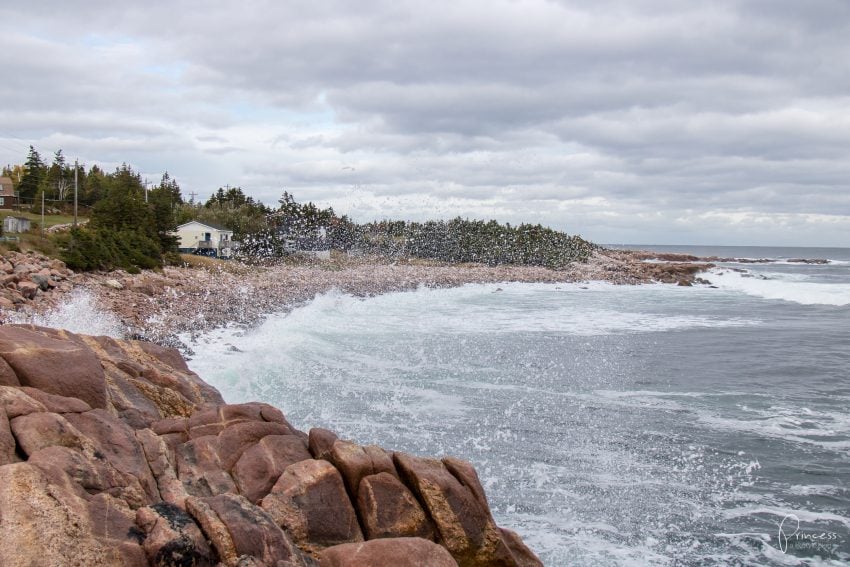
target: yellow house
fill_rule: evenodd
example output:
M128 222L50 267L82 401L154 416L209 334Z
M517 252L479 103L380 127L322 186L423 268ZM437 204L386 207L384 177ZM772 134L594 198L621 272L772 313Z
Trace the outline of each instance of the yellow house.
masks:
M232 239L233 231L221 226L195 221L191 221L177 227L176 235L179 239L178 246L180 252L227 258L231 256L238 243Z

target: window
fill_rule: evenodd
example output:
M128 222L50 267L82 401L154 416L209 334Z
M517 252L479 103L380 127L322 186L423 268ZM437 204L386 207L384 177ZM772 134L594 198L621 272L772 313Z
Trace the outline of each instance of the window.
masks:
M4 206L5 204L5 197L1 196L0 197L0 206Z

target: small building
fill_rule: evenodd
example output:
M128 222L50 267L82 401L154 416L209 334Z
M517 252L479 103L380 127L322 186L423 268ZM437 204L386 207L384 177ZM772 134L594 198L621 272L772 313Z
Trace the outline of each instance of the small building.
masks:
M233 238L233 231L221 226L195 221L191 221L177 227L176 235L179 239L178 246L180 252L224 258L229 258L238 244Z
M3 222L3 231L5 234L14 233L20 233L29 231L31 228L31 220L25 217L7 216Z
M0 209L6 209L10 210L14 208L17 203L17 197L15 194L13 182L11 178L7 177L0 177Z

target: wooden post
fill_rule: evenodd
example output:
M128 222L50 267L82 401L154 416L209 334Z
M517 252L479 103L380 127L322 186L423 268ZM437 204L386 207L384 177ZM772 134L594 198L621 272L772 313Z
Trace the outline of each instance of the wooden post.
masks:
M42 191L41 214L41 237L44 238L44 234L45 226L44 228L45 221L44 217L45 217L44 209L45 199L45 195L43 191Z
M78 205L78 160L75 160L74 181L74 218L73 225L75 229L77 227Z

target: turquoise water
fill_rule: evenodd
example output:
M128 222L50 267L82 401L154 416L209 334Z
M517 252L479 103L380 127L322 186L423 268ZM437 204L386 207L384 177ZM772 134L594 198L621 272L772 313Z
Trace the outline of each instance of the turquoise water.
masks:
M222 391L228 401L264 400L281 408L298 428L327 427L358 441L426 455L457 455L473 462L482 478L498 523L519 531L547 565L843 565L850 561L850 291L850 251L830 252L831 264L722 265L703 275L712 284L690 288L660 285L621 287L604 284L500 284L391 294L365 299L330 293L287 315L275 315L249 333L224 328L194 342L192 368ZM718 254L739 257L761 257L770 251L755 249L750 255ZM784 258L812 257L786 249Z

